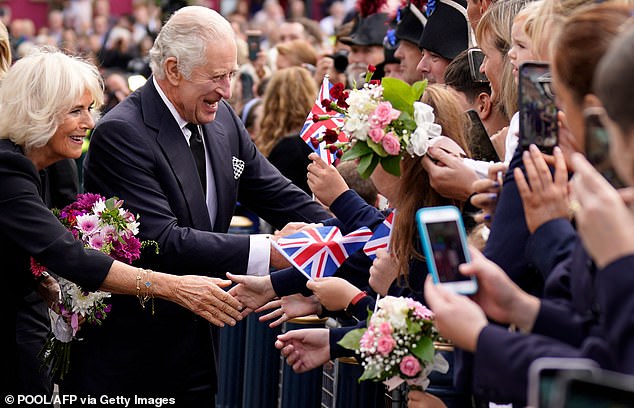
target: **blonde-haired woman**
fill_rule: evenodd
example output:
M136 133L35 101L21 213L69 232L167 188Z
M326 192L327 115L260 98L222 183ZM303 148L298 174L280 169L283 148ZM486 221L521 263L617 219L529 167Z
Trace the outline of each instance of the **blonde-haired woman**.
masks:
M25 297L41 283L54 287L50 277L37 282L29 269L31 257L47 268L91 291L99 289L114 293L140 296L149 292L137 290L139 279L150 282L154 297L170 300L198 314L216 325L233 324L240 319L239 303L216 285L227 281L199 276L179 276L144 270L119 262L100 252L85 249L58 220L43 201L39 171L62 159L80 157L85 133L94 126L92 110L103 102L103 87L100 73L94 65L54 50L41 50L20 59L9 69L0 85L0 218L0 255L6 290L2 298L2 312L0 323L4 328L1 340L9 346L2 364L6 375L0 383L0 392L4 394L38 394L39 389L34 389L20 381L20 370L24 369L16 337L17 317ZM57 298L54 294L50 300L54 302Z
M318 90L310 72L304 68L298 67L292 67L276 71L271 78L263 99L261 120L256 144L259 149L278 170L300 188L310 194L306 174L306 168L310 161L307 156L313 151L299 135L308 114L314 105Z
M2 78L11 65L12 61L11 45L10 43L8 31L5 25L0 21L0 79Z

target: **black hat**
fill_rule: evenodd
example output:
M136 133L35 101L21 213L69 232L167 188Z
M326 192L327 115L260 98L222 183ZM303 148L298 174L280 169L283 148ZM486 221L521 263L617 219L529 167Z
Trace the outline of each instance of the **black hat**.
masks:
M409 4L398 11L395 35L398 40L405 40L414 44L418 44L424 29L427 22L427 18L414 4Z
M375 45L382 46L388 27L388 17L386 13L377 13L364 17L358 16L355 26L349 36L343 37L339 40L346 45L353 45L370 46Z
M428 50L437 54L449 60L453 59L462 51L469 48L471 43L473 42L470 24L468 22L466 8L466 0L438 0L434 10L428 10L428 20L418 44L419 48Z

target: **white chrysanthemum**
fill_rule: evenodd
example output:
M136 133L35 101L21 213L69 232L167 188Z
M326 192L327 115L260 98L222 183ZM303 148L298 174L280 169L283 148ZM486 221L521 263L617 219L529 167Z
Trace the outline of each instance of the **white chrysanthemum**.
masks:
M435 118L432 107L424 103L418 102L414 102L414 117L417 127L411 136L410 141L407 147L407 152L412 155L421 156L427 153L428 148L431 145L430 140L441 135L442 131L442 127L434 122Z
M101 291L89 292L84 292L75 283L69 283L67 295L71 298L72 312L78 313L85 317L87 314L91 313L94 305L105 298L110 297L110 293Z
M98 199L94 204L92 209L93 213L97 214L101 214L102 212L106 210L105 201Z
M127 228L132 234L136 236L139 232L139 227L140 223L135 221L127 224Z

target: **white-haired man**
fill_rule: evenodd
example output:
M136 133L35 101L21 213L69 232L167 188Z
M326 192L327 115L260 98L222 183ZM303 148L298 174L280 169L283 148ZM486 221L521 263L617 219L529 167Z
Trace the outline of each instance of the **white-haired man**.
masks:
M229 99L231 80L237 70L236 44L231 26L222 16L207 7L183 7L171 17L160 32L150 53L153 75L146 84L105 115L94 130L85 164L85 190L123 199L130 210L140 214L140 238L158 241L159 255L144 254L141 265L175 273L182 272L222 277L227 271L252 274L267 274L270 266L281 266L282 262L265 236L226 234L238 200L278 229L290 221L317 221L327 217L325 211L307 195L285 178L258 152L239 119L224 99ZM215 328L181 308L157 300L155 316L133 303L114 297L109 323L85 335L84 349L75 351L69 390L76 393L173 397L177 406L213 406L216 387L217 332ZM115 354L100 353L102 343L108 343Z

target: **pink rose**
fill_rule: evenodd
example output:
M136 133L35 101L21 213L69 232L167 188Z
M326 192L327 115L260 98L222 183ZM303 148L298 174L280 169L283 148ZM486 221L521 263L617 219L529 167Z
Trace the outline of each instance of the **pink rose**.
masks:
M386 321L387 322L382 322L379 328L380 333L384 335L391 335L391 334L393 331L392 327L390 323Z
M381 102L370 116L370 123L377 126L384 127L388 125L391 121L399 117L400 111L393 109L390 102Z
M421 371L421 366L419 362L414 356L408 355L402 360L399 366L401 373L409 377L413 377Z
M410 298L406 299L408 307L414 310L414 315L424 319L431 320L435 317L432 311L420 303Z
M379 127L376 127L371 129L368 133L369 137L376 143L380 143L383 138L385 135L385 133L383 129Z
M381 337L380 337L378 341L377 348L378 352L384 356L388 355L394 348L396 344L396 342L392 337L391 335L385 335Z
M415 309L415 314L423 319L432 320L434 319L434 314L431 310L424 306L420 304L418 304Z
M374 344L374 337L371 330L369 328L362 336L360 340L360 346L366 349L367 349L371 348Z
M389 132L383 137L382 141L382 145L385 150L388 154L396 156L400 153L400 143L398 139L393 132Z

